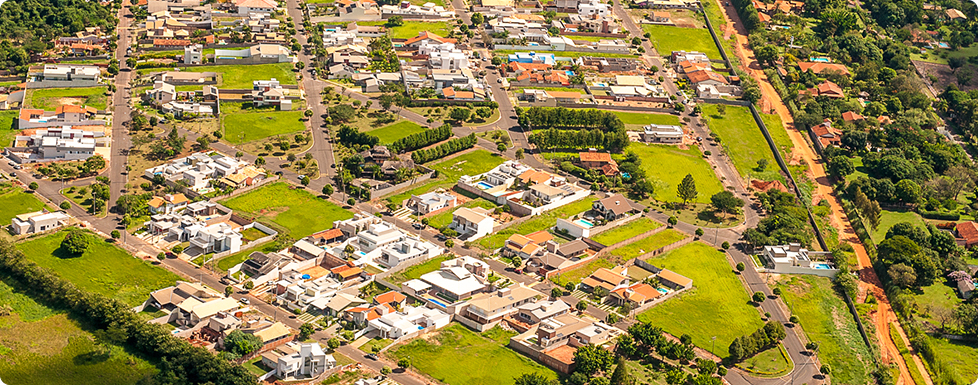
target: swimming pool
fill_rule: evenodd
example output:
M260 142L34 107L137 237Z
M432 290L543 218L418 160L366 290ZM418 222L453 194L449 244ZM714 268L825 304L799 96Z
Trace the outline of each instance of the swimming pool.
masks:
M667 294L669 291L666 289L659 287L657 287L656 290L663 294Z
M477 186L481 189L485 190L493 187L493 186L483 181L481 181L477 183Z
M587 227L594 227L594 224L584 219L579 219L576 221L579 225L580 224Z
M829 264L823 263L815 263L810 266L815 269L832 269L832 268Z
M813 57L809 60L813 62L818 62L829 63L830 61L830 59L826 57Z
M448 306L443 303L433 298L429 297L425 298L432 302L441 307L445 308Z

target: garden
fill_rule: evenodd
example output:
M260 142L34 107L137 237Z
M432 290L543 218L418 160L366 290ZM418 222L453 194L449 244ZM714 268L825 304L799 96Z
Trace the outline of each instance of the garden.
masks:
M655 190L653 195L656 200L664 202L680 202L677 189L683 178L688 174L692 175L696 185L698 195L694 202L701 203L709 203L711 196L719 192L723 191L723 187L712 168L703 157L699 148L694 146L687 150L682 150L675 146L650 144L646 145L635 143L628 147L627 151L634 152L642 162L641 166L654 186ZM662 165L669 165L669 167L662 167Z
M23 105L31 108L42 109L48 111L53 111L59 106L67 104L92 107L101 110L106 110L108 105L107 89L104 87L89 87L85 88L51 88L30 90L26 92L25 99Z
M277 230L282 229L291 237L296 239L307 236L317 231L332 228L332 223L337 220L344 220L354 217L351 212L326 200L319 198L303 188L298 188L283 182L279 182L263 186L238 196L222 201L222 204L236 211L242 216L248 216L268 222Z
M610 255L619 257L626 261L631 259L636 258L660 248L685 239L687 235L672 229L667 229L651 235L647 237L615 249L609 252Z

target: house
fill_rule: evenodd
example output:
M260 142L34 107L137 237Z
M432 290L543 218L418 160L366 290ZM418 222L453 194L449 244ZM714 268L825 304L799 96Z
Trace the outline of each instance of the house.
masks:
M276 348L262 354L262 363L267 367L275 369L275 378L284 379L313 378L336 366L337 362L333 356L325 353L318 342L304 343L299 344L293 342Z
M629 278L620 272L605 268L600 268L582 281L580 287L582 291L593 292L593 290L599 287L605 289L607 293L628 284Z
M834 99L840 99L845 98L845 94L841 87L830 81L826 80L816 87L808 89L803 93L813 97L823 96Z
M375 296L373 300L374 305L379 305L386 304L396 309L402 308L405 304L407 297L399 292L393 291L388 291L388 292Z
M516 312L520 306L534 301L544 295L539 292L521 283L489 293L481 293L474 296L464 307L459 315L475 323L474 327L486 330L497 324L504 317Z
M683 138L683 130L681 126L671 125L650 124L643 127L643 131L639 134L642 141L652 143L663 143L670 144L681 143Z
M201 253L232 251L238 251L243 243L243 236L238 230L240 226L230 220L232 211L224 206L208 201L201 201L186 205L186 209L178 213L153 214L145 224L150 235L159 236L165 239L181 242L189 242L188 251L197 248Z
M616 339L625 332L603 322L587 319L566 313L557 316L551 317L533 326L525 332L510 339L509 346L515 350L528 356L561 373L570 373L575 369L574 354L580 346L591 345L603 347Z
M216 49L214 55L214 62L218 65L235 65L287 63L296 61L290 49L278 44L259 44L245 49Z
M203 46L199 44L196 44L185 47L184 49L183 64L191 65L198 64L202 64L204 58L203 55Z
M514 318L519 321L530 325L534 325L551 318L569 313L572 307L562 300L558 299L553 301L546 300L532 303L528 303L520 306Z
M595 15L602 16L607 16L610 11L610 4L603 3L598 0L588 0L580 2L577 6L578 14L582 16L582 17Z
M828 277L834 277L839 270L830 262L820 260L832 257L830 252L820 252L810 251L804 248L798 243L791 243L787 245L769 246L765 246L760 254L767 270L775 273L794 274L807 274ZM813 257L819 258L813 261Z
M679 274L666 269L661 269L656 276L661 284L677 291L693 288L692 287L693 280Z
M948 19L952 21L960 21L967 20L967 16L961 11L953 8L950 8L944 11Z
M368 332L372 331L376 331L381 338L398 339L412 336L421 331L431 331L439 329L448 325L452 316L439 309L423 307L412 307L408 306L399 311L386 314L378 318L368 321L367 328Z
M441 268L449 268L458 267L463 268L475 275L482 278L488 279L491 272L489 264L476 258L467 256L460 256L451 260L443 261L441 264Z
M841 131L832 126L830 119L826 119L820 124L810 129L817 139L820 149L824 149L831 145L838 146L841 144Z
M281 86L280 82L274 77L269 80L257 80L253 81L253 86L251 96L253 105L257 107L266 106L278 106L280 111L288 111L292 109L292 100L298 98L292 91Z
M418 47L418 55L423 55L428 57L428 63L431 68L436 69L460 69L469 67L470 63L468 59L468 54L457 48L455 44L450 42L438 43L436 39L424 39Z
M637 283L627 287L621 287L612 291L607 300L617 306L624 306L629 303L631 309L636 309L662 296L663 294L650 285L643 283Z
M457 199L455 195L445 192L430 192L419 196L414 194L406 203L405 206L414 210L416 215L424 215L446 208L454 208L457 204Z
M715 86L722 85L728 85L729 81L722 75L711 70L698 70L686 74L691 83L699 85L711 85Z
M485 290L488 285L488 281L482 277L470 271L463 267L455 266L443 267L438 270L424 274L419 279L429 285L427 294L436 296L451 303L470 297Z
M366 305L367 301L353 295L344 293L339 293L332 297L325 307L325 315L333 317L337 317L344 311L348 309Z
M611 58L586 56L579 59L579 65L593 67L597 67L598 71L602 73L617 72L632 72L638 70L638 63L636 60L628 58Z
M865 120L865 117L853 111L847 111L842 114L842 116L843 120L847 122L853 123L857 121L860 121Z
M403 46L418 49L423 45L435 46L448 43L453 45L457 43L457 39L445 38L433 33L426 31L421 31L417 36L407 39L403 44Z
M100 146L107 147L107 139L102 131L84 131L67 126L44 129L27 130L23 131L32 135L16 135L13 148L8 149L11 158L19 163L27 163L72 160L84 160L95 155L95 149ZM31 119L31 122L40 125L50 124L44 121ZM26 109L21 109L22 117Z
M61 211L49 212L44 210L30 213L17 215L13 218L11 224L12 232L16 235L32 234L59 228L65 226L69 223L70 218L66 213Z
M710 63L711 61L709 57L705 53L694 51L689 52L683 50L679 51L672 51L670 57L670 61L674 63L679 64L683 62L702 63Z
M353 52L333 52L329 62L333 65L343 64L347 67L354 69L365 69L370 63L369 59L365 55Z
M239 307L239 302L235 299L230 297L222 298L212 298L203 302L195 296L186 299L176 305L176 309L172 312L174 320L178 325L192 326L204 321L208 320L213 316L221 312L228 312Z
M22 130L36 128L46 128L45 133L33 132L25 132L26 136L37 139L46 136L52 136L64 139L70 139L82 137L96 137L96 131L84 131L72 128L74 126L106 126L108 122L104 120L96 119L97 110L91 107L72 105L59 105L54 112L36 109L21 108L18 117L17 128ZM97 137L103 137L105 132L97 131Z
M165 164L146 169L143 176L151 180L160 176L167 182L174 183L185 182L190 189L199 192L207 192L212 182L216 182L220 179L240 173L244 173L250 179L252 184L264 179L264 172L256 168L249 163L212 151L194 153L185 157L175 159ZM247 184L247 180L241 181Z
M383 304L375 306L358 306L344 310L342 314L342 318L353 323L361 328L366 327L369 321L376 320L384 315L397 311L389 305Z
M163 196L155 196L148 202L149 210L152 214L171 213L184 209L190 201L183 193L178 193L176 194L167 194Z
M380 257L377 259L377 263L390 268L398 265L404 262L418 259L423 260L434 257L442 252L443 248L424 240L410 237L406 237L382 248Z
M254 13L271 14L275 11L278 5L275 0L236 0L235 3L239 15L246 16Z
M99 67L91 65L45 64L41 73L42 77L45 81L73 82L97 83L100 79L101 71Z
M347 281L359 278L364 273L363 269L353 266L345 265L341 265L330 269L330 276L335 279L341 282L347 282Z
M242 331L253 335L262 340L264 346L272 345L279 341L292 337L292 330L287 326L280 322L271 323L266 321L250 328L244 329Z
M844 65L840 64L821 62L798 62L799 69L803 72L810 71L817 75L821 75L831 73L837 73L848 76L850 73Z
M591 148L588 152L583 152L579 153L579 162L581 167L585 169L598 170L605 176L614 176L620 174L617 162L611 158L611 154L606 152L599 152L595 149Z
M509 237L500 252L502 256L510 258L517 256L524 260L528 260L533 257L545 251L544 245L548 242L553 240L553 236L545 230L542 230L528 235L514 234Z
M650 15L650 19L655 23L671 23L671 16L669 12L659 11L653 11Z
M478 239L493 232L494 221L492 217L488 215L488 210L480 207L472 208L462 207L453 212L453 219L449 227L460 234L460 239L471 240Z
M976 288L975 283L972 279L968 278L957 280L957 287L962 299L967 300L971 298L974 294Z
M637 214L643 211L645 207L630 200L621 194L616 194L594 202L592 205L593 210L600 213L606 220L613 221L633 214Z
M958 244L966 248L970 248L975 245L978 245L978 224L972 221L958 223L955 227L955 231Z
M507 57L509 62L532 63L538 63L547 64L552 66L556 64L555 54L545 54L533 52L518 52L513 54L509 54Z
M154 48L171 48L171 49L187 47L193 44L192 40L182 39L153 39L153 44L152 42Z
M419 6L412 4L408 1L401 1L400 4L392 5L385 5L381 6L381 17L385 19L392 16L401 16L406 18L444 18L448 19L457 17L454 12L447 10L442 6L429 2Z

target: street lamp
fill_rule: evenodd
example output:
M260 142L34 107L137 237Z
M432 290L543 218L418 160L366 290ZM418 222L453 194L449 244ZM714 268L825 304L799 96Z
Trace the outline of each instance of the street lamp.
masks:
M711 354L715 355L714 351L715 347L715 342L717 338L717 336L713 336L711 337L712 343L711 350Z

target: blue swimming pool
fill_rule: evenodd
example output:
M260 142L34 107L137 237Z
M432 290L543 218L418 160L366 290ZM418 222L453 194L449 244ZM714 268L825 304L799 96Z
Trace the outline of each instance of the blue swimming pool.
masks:
M809 60L813 62L818 62L829 63L830 61L830 59L826 57L813 57Z
M824 263L815 263L810 266L815 269L831 269L833 268L829 265Z
M578 219L576 222L582 225L589 227L593 227L595 225L592 223L584 219Z
M485 190L486 189L492 188L493 186L483 181L481 181L477 183L477 186L481 189Z
M427 299L432 302L441 307L445 308L448 306L443 303L433 298L429 297Z
M663 294L667 294L669 291L666 289L659 287L657 287L656 290Z

